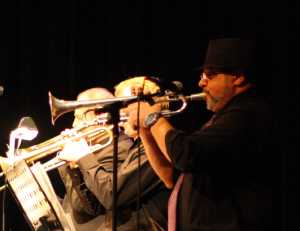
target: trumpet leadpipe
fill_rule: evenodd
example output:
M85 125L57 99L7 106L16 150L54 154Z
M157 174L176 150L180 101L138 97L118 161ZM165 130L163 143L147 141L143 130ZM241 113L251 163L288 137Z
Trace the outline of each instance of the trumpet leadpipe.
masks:
M185 96L181 95L175 96L165 99L158 99L154 100L155 103L168 102L182 101L182 99L194 101L197 100L205 100L205 93L201 92L203 93L199 93L193 94L189 96Z
M186 108L187 104L187 100L195 101L196 100L205 100L205 93L196 93L198 94L193 94L189 96L177 95L179 96L173 96L172 98L162 99L158 99L154 100L155 103L172 102L176 102L181 101L184 103L183 104L180 109L179 109L175 111L168 110L164 110L162 111L162 115L167 118L173 115L179 114L180 113ZM108 119L108 115L106 114L99 114L101 115L96 115L96 120L98 124L104 124L106 123ZM125 122L127 121L129 116L128 115L124 113L120 113L120 122Z

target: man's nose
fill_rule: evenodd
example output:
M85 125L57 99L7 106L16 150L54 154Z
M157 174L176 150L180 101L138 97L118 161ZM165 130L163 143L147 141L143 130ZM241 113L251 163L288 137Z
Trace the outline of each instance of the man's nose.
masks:
M199 84L198 82L199 87L204 88L207 84L207 80L203 79L200 79Z

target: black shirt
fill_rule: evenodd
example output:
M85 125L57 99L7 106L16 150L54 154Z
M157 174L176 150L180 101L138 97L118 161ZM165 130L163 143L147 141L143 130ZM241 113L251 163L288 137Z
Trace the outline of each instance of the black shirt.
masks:
M178 196L177 223L178 230L275 230L280 228L278 224L278 193L280 166L280 155L278 155L278 126L276 120L263 101L257 97L254 91L250 90L237 96L222 110L216 116L211 125L207 127L203 126L200 130L190 135L174 129L168 132L166 136L167 149L175 168L186 173Z

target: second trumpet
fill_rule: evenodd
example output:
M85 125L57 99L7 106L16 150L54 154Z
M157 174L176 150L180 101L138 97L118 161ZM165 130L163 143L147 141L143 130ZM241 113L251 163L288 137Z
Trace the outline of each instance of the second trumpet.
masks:
M2 157L0 158L0 162L3 173L4 172L15 163L20 160L24 159L28 163L30 164L35 161L39 160L44 157L62 150L65 144L70 141L75 141L79 140L83 138L87 140L90 144L94 140L101 137L104 139L108 137L110 138L106 143L102 145L98 144L91 146L91 152L95 152L107 146L111 143L113 138L111 128L112 130L113 126L107 127L101 127L99 126L95 128L83 133L79 133L79 134L71 138L65 140L60 136L55 137L49 140L38 145L33 146L19 151L20 156L15 156L12 161L10 159ZM45 168L49 168L49 165L53 165L53 161L50 161ZM52 166L52 168L56 168L59 166ZM54 164L57 164L56 160ZM81 128L76 130L82 129Z

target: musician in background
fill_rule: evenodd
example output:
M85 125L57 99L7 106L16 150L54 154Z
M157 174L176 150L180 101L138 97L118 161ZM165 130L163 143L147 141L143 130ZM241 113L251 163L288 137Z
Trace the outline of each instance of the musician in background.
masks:
M224 38L210 41L207 53L200 78L199 84L206 96L207 109L215 113L211 120L198 131L190 134L175 129L161 114L161 108L156 104L151 106L147 103L141 103L139 121L140 127L140 135L143 141L156 142L162 151L163 155L158 152L147 151L148 158L156 159L155 165L161 160L169 160L175 169L173 180L168 177L162 178L168 186L175 186L169 201L170 207L168 215L169 231L176 230L242 230L246 231L261 230L281 230L280 219L280 166L279 131L277 121L274 116L261 97L254 83L255 78L264 78L266 77L253 75L255 58L254 53L256 48L251 42L234 38ZM123 112L130 113L129 121L132 128L136 128L137 122L137 104L132 104ZM166 170L153 166L159 176L166 174Z
M122 123L126 134L134 139L134 142L127 154L127 156L118 173L117 190L118 199L117 200L117 230L137 230L137 221L140 230L150 231L157 230L167 230L167 204L170 192L152 168L147 158L145 151L146 148L137 136L137 131L133 130L126 121ZM83 139L79 141L67 143L64 148L59 157L60 158L67 161L75 161L78 165L83 174L87 186L97 198L101 204L105 206L107 210L105 230L112 230L112 224L113 188L112 176L108 174L104 166L97 161L94 155L89 152L86 141ZM135 77L122 82L116 87L115 96L120 97L131 96L130 86L143 87L147 91L154 94L159 88L157 85L147 80L144 82L144 77ZM139 181L138 176L138 171L140 171L140 192L139 209L137 205L138 192L137 190ZM166 109L167 103L161 105L162 110ZM160 151L158 148L151 151ZM137 216L139 211L139 220Z
M70 163L71 167L67 165L58 168L62 180L66 188L66 193L64 197L62 206L66 214L70 214L72 220L76 230L92 231L103 230L106 209L101 205L91 191L87 188L82 176L80 169L73 169L74 167L73 163ZM113 171L113 144L112 144L92 154L95 160L104 167L108 175L111 175ZM80 93L77 98L77 101L94 100L115 98L107 89L101 88L92 88ZM132 140L120 130L120 135L118 139L118 166L120 166L126 158L128 150L132 144ZM76 128L84 123L84 113L88 108L75 109L73 127ZM99 143L103 145L108 141L109 137L104 135L93 141L91 145L97 144ZM86 121L92 121L95 117L94 111L90 111L86 113ZM100 126L92 126L80 131L83 132L94 129ZM68 129L60 134L66 138L69 136L66 134L72 131Z

